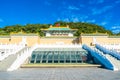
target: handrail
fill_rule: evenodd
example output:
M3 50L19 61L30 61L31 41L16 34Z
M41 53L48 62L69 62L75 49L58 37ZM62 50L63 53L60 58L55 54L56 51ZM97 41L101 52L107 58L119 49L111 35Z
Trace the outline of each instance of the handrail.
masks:
M103 52L103 53L108 54L118 59L119 61L120 59L120 54L117 52L112 50L112 51L109 50L104 47L103 47L98 44L96 44L96 48Z
M7 71L11 71L15 70L19 68L21 64L25 63L24 62L28 57L29 52L27 51L29 51L27 47L26 47L20 51L19 52L16 59L13 63L7 70Z
M2 43L0 46L0 49L3 49L4 50L3 53L1 51L0 55L0 61L4 60L5 58L12 54L15 54L26 46L22 45L10 44L11 45L5 44L3 45Z
M101 64L105 66L106 68L111 70L115 70L114 67L110 61L105 57L101 55L97 52L93 50L89 47L86 45L81 46L84 47L82 48L90 52L90 54L98 60L99 60Z

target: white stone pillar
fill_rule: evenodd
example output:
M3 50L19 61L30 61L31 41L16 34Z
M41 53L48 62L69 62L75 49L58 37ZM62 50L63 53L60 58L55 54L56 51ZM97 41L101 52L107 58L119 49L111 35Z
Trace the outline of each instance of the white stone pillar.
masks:
M48 32L46 32L46 37L48 37L52 35Z
M68 36L71 37L73 37L73 33L71 33L69 32Z

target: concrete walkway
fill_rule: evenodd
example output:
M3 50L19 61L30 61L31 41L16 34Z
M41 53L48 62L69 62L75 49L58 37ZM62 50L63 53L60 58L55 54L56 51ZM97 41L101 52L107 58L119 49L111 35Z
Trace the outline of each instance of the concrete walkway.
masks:
M15 71L11 72L0 72L0 79L3 80L120 80L120 71L115 71L117 72L113 71L99 68L22 68Z

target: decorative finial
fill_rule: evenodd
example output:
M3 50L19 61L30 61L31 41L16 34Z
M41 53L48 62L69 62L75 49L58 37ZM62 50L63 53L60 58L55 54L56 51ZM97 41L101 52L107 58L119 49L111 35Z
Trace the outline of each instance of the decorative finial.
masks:
M50 25L50 28L52 28L52 25Z
M67 28L69 28L69 25L67 25Z

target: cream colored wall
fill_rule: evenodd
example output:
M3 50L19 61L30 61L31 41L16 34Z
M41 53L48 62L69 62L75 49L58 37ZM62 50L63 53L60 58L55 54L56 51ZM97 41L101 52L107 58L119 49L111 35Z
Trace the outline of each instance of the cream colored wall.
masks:
M32 46L38 43L39 44L40 42L40 38L37 36L28 36L26 37L27 45L28 46Z
M25 36L26 38L27 44L28 46L32 46L37 43L40 44L56 44L57 42L57 44L61 43L68 44L72 44L74 39L76 38L41 38L38 36ZM110 44L120 44L120 38L109 38L106 36L82 36L82 44L84 44L91 45L89 44L93 43L93 38L95 38L98 43L100 43L105 44L103 43ZM16 44L14 43L18 44L22 41L22 37L24 36L12 36L9 38L10 37L6 38L0 38L0 43L4 44L8 43L6 44Z
M91 37L82 37L82 44L90 45L90 43L92 43L93 38Z
M102 38L96 38L96 40L98 43L105 44L120 44L120 38L106 38L100 37Z
M57 44L61 43L62 45L62 43L65 44L72 44L73 40L74 39L70 39L58 38L42 38L44 39L40 39L40 44Z
M112 43L116 44L120 44L120 38L110 38L108 39L110 44L114 44Z
M109 42L109 38L105 37L97 37L96 40L97 43L108 43Z
M82 44L86 44L90 46L91 45L92 45L94 41L93 40L94 37L96 40L96 42L101 43L106 43L104 42L109 40L107 40L108 38L107 37L97 36L82 36Z
M93 43L93 38L95 38L97 43L106 44L120 44L120 38L109 38L106 36L82 36L82 44L84 44L91 45L89 44Z
M22 38L25 37L26 38L27 46L32 46L37 43L39 44L40 43L40 39L39 36L12 36L9 38L0 38L0 43L4 44L8 43L6 44L20 44L18 43L22 42Z
M9 39L11 38L0 38L0 43L5 44L9 44L10 43Z
M18 44L22 41L22 37L20 36L11 36L11 39L10 44Z

